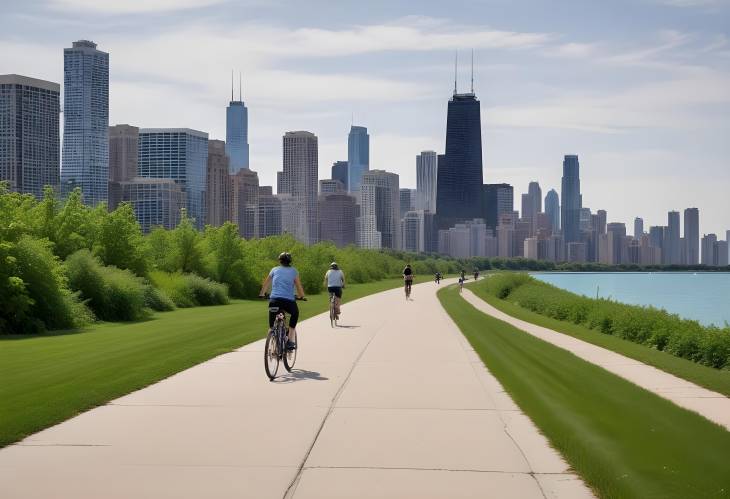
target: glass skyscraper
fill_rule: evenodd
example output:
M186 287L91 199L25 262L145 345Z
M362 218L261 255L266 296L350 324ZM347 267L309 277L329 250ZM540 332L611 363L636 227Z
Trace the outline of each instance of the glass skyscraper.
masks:
M0 180L8 181L12 190L24 193L30 193L39 198L43 196L43 189L47 184L57 189L59 184L60 160L59 114L60 110L60 84L17 75L0 75Z
M552 188L545 197L545 212L547 215L550 222L553 233L557 233L560 228L560 205L558 193Z
M422 151L416 158L417 192L417 196L416 209L429 211L432 214L436 212L436 199L437 185L438 163L438 154L434 151Z
M225 150L230 160L229 165L229 170L232 175L243 169L249 169L248 119L248 112L247 108L242 100L235 101L232 99L227 108L226 115L226 141Z
M108 157L109 151L108 136L109 114L109 55L96 49L97 45L91 41L81 40L73 43L72 48L64 48L64 134L62 155L61 188L63 193L68 193L76 187L81 187L85 203L92 205L108 200Z
M359 193L363 174L369 170L369 135L366 127L358 126L352 126L348 136L348 181L347 183L349 192Z
M456 221L478 218L482 217L483 207L482 199L483 183L480 102L473 92L462 94L455 93L448 104L445 154L443 158L439 157L437 181L437 198L436 209L439 227L446 228L453 226Z
M582 205L580 190L579 163L577 155L565 155L563 165L563 171L561 193L562 202L561 211L561 225L565 243L574 242L580 242L580 212Z
M333 163L331 170L331 178L334 180L339 180L343 184L345 191L349 191L348 184L348 161L337 161Z
M197 227L202 229L206 221L206 198L207 176L208 146L208 134L203 132L185 128L175 129L163 129L140 129L139 134L138 159L138 173L139 177L172 179L181 186L186 195L186 204L188 216L194 219Z

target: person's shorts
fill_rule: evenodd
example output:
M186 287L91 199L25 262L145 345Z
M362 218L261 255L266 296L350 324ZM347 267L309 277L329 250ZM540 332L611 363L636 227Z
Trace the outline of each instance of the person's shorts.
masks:
M329 293L334 293L337 298L342 298L342 287L338 286L331 286L327 288Z
M296 301L278 298L272 298L269 302L269 327L272 327L276 318L277 312L275 311L271 311L272 308L278 308L289 314L289 327L294 328L296 327L298 321L299 311Z

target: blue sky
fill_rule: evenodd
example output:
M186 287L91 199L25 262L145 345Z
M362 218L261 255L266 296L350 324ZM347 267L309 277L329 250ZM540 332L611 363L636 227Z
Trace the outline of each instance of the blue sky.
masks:
M646 225L666 224L666 211L696 205L701 211L701 231L724 235L730 221L730 0L509 1L505 0L400 1L132 0L0 0L0 73L18 73L62 82L62 49L77 39L91 39L111 55L110 121L148 127L190 127L209 132L212 138L225 138L225 108L230 95L230 70L244 72L244 97L250 113L251 164L265 184L274 184L275 171L281 168L281 136L286 130L308 129L320 137L320 177L327 178L332 161L346 158L346 136L352 117L371 132L371 166L400 173L402 186L415 186L415 154L424 149L444 150L446 104L453 88L453 51L460 50L459 90L468 91L470 49L475 49L475 90L481 102L485 182L512 182L517 193L526 191L529 180L539 180L544 192L560 186L562 155L574 153L580 156L584 206L607 209L609 221L625 221L631 233L633 216L643 216Z

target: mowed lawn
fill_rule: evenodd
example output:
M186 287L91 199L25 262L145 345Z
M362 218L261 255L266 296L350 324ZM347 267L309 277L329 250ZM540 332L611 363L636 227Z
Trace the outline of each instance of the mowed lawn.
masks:
M454 286L439 291L441 303L471 343L487 367L551 443L600 498L721 498L730 496L730 432L711 422L567 352L477 310L461 297Z
M101 323L80 331L29 337L11 336L0 337L0 447L13 443L35 432L157 381L223 353L264 337L267 330L267 307L265 301L239 301L224 306L200 307L155 314L151 320L134 323ZM372 283L347 285L343 303L401 285L402 279L390 279ZM328 294L322 293L300 303L300 318L304 319L328 310Z
M559 320L538 314L509 301L500 299L489 293L484 285L485 281L468 284L469 289L486 302L505 313L522 320L563 333L634 359L724 395L730 397L730 370L717 369L699 364L683 358L614 336L600 332L572 322Z

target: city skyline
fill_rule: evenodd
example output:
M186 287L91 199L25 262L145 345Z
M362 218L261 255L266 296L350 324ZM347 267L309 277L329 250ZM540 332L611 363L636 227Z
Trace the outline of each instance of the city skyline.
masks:
M377 1L363 18L347 12L329 12L321 20L322 4L314 2L307 13L302 7L237 6L225 1L194 9L156 10L160 2L126 2L124 8L73 0L11 5L2 20L0 65L10 72L60 82L59 48L78 38L91 38L112 55L110 124L131 123L144 127L188 127L207 131L213 139L226 136L219 104L230 96L230 67L241 68L245 72L250 125L251 167L259 172L262 184L272 184L279 165L279 137L284 130L309 129L320 137L320 178L326 178L330 164L345 157L346 147L342 140L353 117L371 132L371 168L383 168L401 175L401 185L415 186L414 157L423 150L442 151L444 96L453 86L453 49L475 47L475 92L481 96L485 183L512 183L520 192L532 180L539 180L544 189L559 188L562 155L576 152L581 158L584 193L591 207L606 207L610 218L629 222L640 215L648 226L663 223L666 210L696 205L702 213L700 233L723 233L730 204L722 189L728 182L728 112L728 9L720 3L632 2L630 11L594 4L595 16L581 17L581 26L555 33L547 5L532 2L530 20L524 19L525 6L493 9L494 1L466 9L438 7L427 2L416 14L403 2L394 2L389 16ZM620 38L597 24L598 17L604 25L624 25ZM459 87L468 87L468 67L462 63ZM568 1L560 13L581 12L580 5ZM32 42L18 36L17 25L34 34ZM489 14L490 27L472 21L481 14ZM662 190L651 184L662 174ZM627 203L614 203L618 190ZM692 173L701 164L703 175ZM216 47L212 58L206 46ZM249 14L241 27L242 12Z

